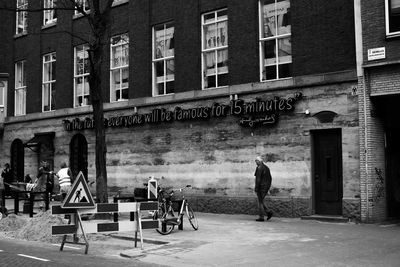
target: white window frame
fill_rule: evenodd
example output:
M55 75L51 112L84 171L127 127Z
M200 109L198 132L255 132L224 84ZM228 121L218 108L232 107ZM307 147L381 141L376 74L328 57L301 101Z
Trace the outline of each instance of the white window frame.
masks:
M260 0L259 3L259 39L260 71L260 81L267 81L280 80L289 79L292 77L285 77L281 78L279 74L279 66L283 64L293 64L292 50L291 49L290 61L286 61L280 65L279 59L279 55L278 51L279 49L278 42L283 39L290 38L291 41L291 33L278 34L270 37L263 37L263 29L264 25L263 18L263 7L262 0ZM265 59L263 43L267 41L271 41L275 39L275 63L267 66L276 66L276 75L275 79L263 79L263 73L265 65L264 62ZM275 22L279 21L277 17L277 12L275 12ZM277 10L277 4L278 0L275 0L275 10ZM288 0L290 4L291 0Z
M55 24L57 21L57 11L58 10L52 9L57 7L57 0L44 0L43 4L43 8L46 10L43 10L43 25L46 26L46 25Z
M56 82L55 73L54 73L56 65L56 53L54 52L50 53L43 56L42 77L42 112L46 112L55 110L51 107L53 106L54 102L52 98L53 94L53 90L55 90ZM47 97L48 99L48 103L49 109L45 111L45 98ZM49 90L49 91L47 95L46 97L46 87L47 85ZM46 80L45 78L46 76L51 77L55 78ZM45 74L45 70L49 70L49 71L48 75Z
M5 106L5 99L6 93L5 95L6 85L6 81L0 79L0 108L4 108Z
M129 2L129 0L114 0L113 4L112 5L113 7L118 5L122 5L121 4Z
M122 95L123 90L127 90L128 92L129 85L129 33L119 35L111 37L110 48L110 102L126 101L130 98L123 98ZM125 64L124 64L114 67L113 61L114 59L114 52L113 54L114 49L116 49L120 47L124 47L124 46L128 49L123 51L128 51L128 52ZM113 80L114 76L113 75L114 71L119 73L120 84L119 82L119 87L115 89L114 87ZM124 70L128 72L128 82L127 86L123 86L122 80L123 76L122 74ZM121 36L125 36L127 41L122 41L121 43L113 44L113 39L116 38L123 37ZM116 100L116 91L119 91L120 98ZM123 40L123 38L120 39Z
M386 35L390 37L396 36L400 36L400 26L398 31L395 31L391 32L390 29L390 1L392 0L385 0L385 19L386 31Z
M16 29L15 34L19 35L28 33L27 32L27 18L28 12L26 11L17 11L20 10L27 10L28 8L28 0L17 0L16 7L17 8L16 15ZM21 18L22 25L19 24L20 18ZM19 29L23 29L22 30L20 33Z
M167 93L167 82L175 82L175 67L174 69L174 73L168 78L167 71L167 61L173 61L174 67L175 65L175 47L172 55L166 55L165 46L163 46L164 51L163 52L164 56L156 58L156 28L163 25L164 34L164 38L166 35L166 31L168 28L172 28L175 36L175 25L171 22L167 23L160 24L153 27L152 28L152 83L152 87L153 97L168 95L174 94L176 88L173 88L173 93ZM158 82L157 83L156 64L163 61L163 69L164 75L162 81ZM162 82L164 85L164 89L162 94L158 93L158 89L157 85ZM165 37L164 40L165 43Z
M87 0L76 0L74 1L78 4L81 4L85 13L89 13L90 12L89 1ZM83 15L75 6L74 17Z
M27 88L26 83L26 74L25 65L26 61L22 60L15 63L15 102L14 104L15 108L14 112L15 116L21 116L26 114L26 92ZM20 71L21 73L18 72Z
M88 58L84 59L85 60L89 61L89 45L87 44L84 44L74 47L74 101L74 108L78 107L90 105L90 94L89 81L87 84L88 87L86 91L89 93L85 94L85 79L89 79L89 68L88 70L82 69L84 70L83 72L78 74L77 65L77 53L79 49L79 52L87 53ZM81 79L82 81L82 94L78 95L77 92L77 80L78 80ZM82 102L80 104L77 100L78 96L82 98ZM83 69L85 66L85 64L83 64Z
M225 8L202 14L201 19L201 34L202 42L201 40L202 48L201 58L202 70L202 75L201 79L202 83L202 90L214 89L223 87L227 87L228 85L219 86L218 75L223 74L229 74L229 66L226 66L226 69L221 72L218 71L218 64L215 65L215 81L216 87L205 87L205 78L207 75L205 67L206 64L205 59L205 54L207 53L214 52L215 60L216 63L218 62L218 51L227 50L228 63L229 61L228 41L226 41L226 45L216 46L212 48L206 49L205 42L205 38L204 33L205 35L204 27L210 25L215 24L215 28L219 24L217 23L226 22L227 28L227 35L229 26L228 21L228 13L225 18L218 18L218 12L227 11L227 8ZM205 16L214 13L215 20L211 22L205 23Z

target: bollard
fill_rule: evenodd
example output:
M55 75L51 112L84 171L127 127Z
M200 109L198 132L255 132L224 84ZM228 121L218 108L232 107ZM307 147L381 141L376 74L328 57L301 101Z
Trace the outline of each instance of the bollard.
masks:
M34 199L35 197L33 193L31 193L29 199L29 217L31 217L32 218L34 214L34 210L33 212L34 206Z
M17 214L19 213L19 196L18 192L15 192L14 195L14 213Z
M147 196L148 200L157 200L157 190L158 184L156 179L155 179L153 175L148 182L148 194Z

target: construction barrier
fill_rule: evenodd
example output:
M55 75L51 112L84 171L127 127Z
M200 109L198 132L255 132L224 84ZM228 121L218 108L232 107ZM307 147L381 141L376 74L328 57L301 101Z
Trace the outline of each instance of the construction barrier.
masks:
M52 214L61 214L70 215L69 224L65 225L58 225L52 226L52 235L64 235L60 250L62 251L65 243L72 243L86 246L85 254L87 254L89 245L86 234L91 233L113 232L130 231L135 231L135 247L137 247L137 234L140 234L141 249L143 249L143 238L142 229L153 229L158 228L159 224L158 220L154 220L151 218L142 217L142 211L153 211L158 209L158 202L125 202L123 203L97 203L94 208L88 209L64 208L60 205L52 206ZM82 221L81 214L112 213L122 213L120 212L135 213L132 219L132 215L129 221L110 222ZM77 233L82 235L86 243L79 243L76 237ZM66 241L67 235L73 235L73 241Z

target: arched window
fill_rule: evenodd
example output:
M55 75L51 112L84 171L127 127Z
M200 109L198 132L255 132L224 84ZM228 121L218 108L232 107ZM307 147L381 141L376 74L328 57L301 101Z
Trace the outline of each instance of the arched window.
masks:
M77 134L72 137L70 144L70 166L73 176L76 177L81 170L83 174L86 179L88 179L88 145L85 137L81 134Z
M12 142L11 147L11 162L10 162L13 175L13 181L23 182L24 180L24 147L23 143L20 139L16 139Z

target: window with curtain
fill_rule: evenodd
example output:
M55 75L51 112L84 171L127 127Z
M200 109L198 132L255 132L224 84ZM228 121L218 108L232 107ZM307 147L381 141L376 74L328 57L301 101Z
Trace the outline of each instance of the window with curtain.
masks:
M43 62L42 95L42 111L51 111L55 109L55 102L56 78L56 53L51 53L43 56Z
M89 46L85 44L75 47L74 52L74 107L84 106L91 105L90 99L89 84L89 51L88 53Z
M110 89L111 97L110 95L111 102L118 101L128 100L129 74L129 37L127 33L121 35L115 36L111 38L111 53L110 72Z
M27 61L20 61L15 63L15 112L14 112L16 116L25 115L26 111L26 89L27 91L26 83L26 79L25 62Z
M153 58L152 62L153 70L153 96L165 95L174 93L174 82L175 78L174 61L174 27L172 23L168 23L164 24L158 25L153 28Z
M202 17L202 75L203 76L202 83L202 89L215 88L226 86L229 84L228 79L228 16L227 9L223 9L203 14Z
M57 4L57 0L44 0L43 4L44 2L43 9L44 7L43 14L43 25L46 25L56 23L57 19L57 9L56 11Z
M20 10L27 10L28 8L28 0L17 0L17 4L16 9L17 7L16 16L16 34L26 34L27 32L27 18L28 12L26 11L17 11Z
M290 4L290 0L260 0L260 39L259 43L260 49L260 79L261 81L287 78L292 76L292 60L291 37Z

